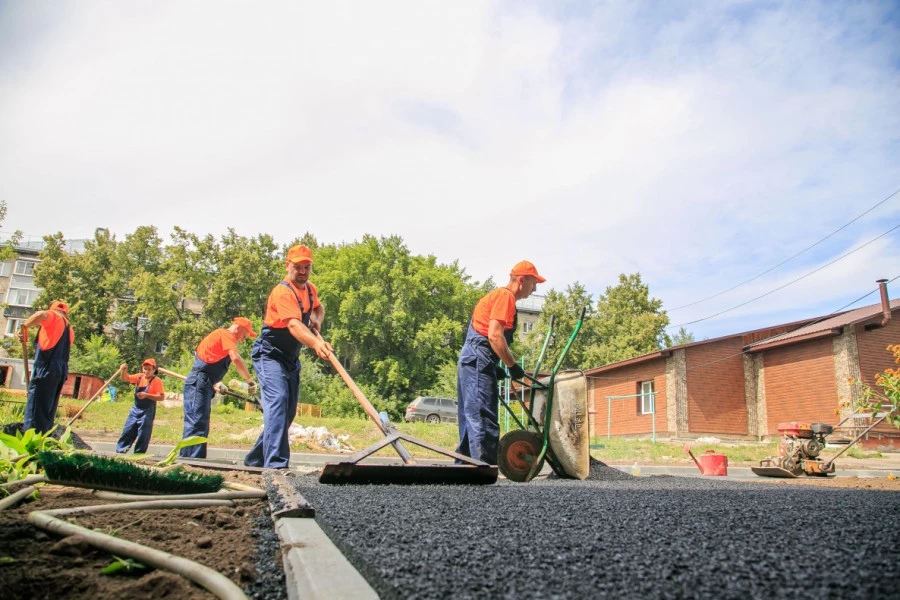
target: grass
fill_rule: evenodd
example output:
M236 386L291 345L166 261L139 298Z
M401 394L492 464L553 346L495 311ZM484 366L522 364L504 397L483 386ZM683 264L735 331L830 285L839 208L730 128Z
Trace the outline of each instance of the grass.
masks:
M693 464L690 458L684 451L684 443L658 439L655 444L648 439L592 438L591 456L609 464ZM248 446L254 442L263 423L261 411L247 412L229 405L220 405L213 408L211 418L210 445L222 447ZM131 398L123 398L113 402L94 402L74 425L75 432L112 439L118 437L132 404ZM361 450L381 439L382 435L376 425L369 419L297 417L294 422L305 427L325 427L332 434L349 436L348 443L356 450ZM727 455L729 464L757 465L762 458L777 454L777 442L712 443L692 442L692 451L696 457L709 449ZM454 450L458 441L457 424L395 423L399 431L443 448ZM152 439L153 444L175 444L182 438L183 412L181 407L169 408L159 405L157 410ZM0 423L22 421L25 396L0 391ZM67 420L84 406L84 401L62 398L57 418ZM853 447L844 455L858 459L883 458L883 454ZM292 450L303 452L331 452L311 442L292 445ZM435 453L407 443L405 447L415 457L435 457ZM517 425L501 417L501 434ZM378 456L396 456L395 450L388 446L377 452ZM825 459L840 448L829 448L825 453Z

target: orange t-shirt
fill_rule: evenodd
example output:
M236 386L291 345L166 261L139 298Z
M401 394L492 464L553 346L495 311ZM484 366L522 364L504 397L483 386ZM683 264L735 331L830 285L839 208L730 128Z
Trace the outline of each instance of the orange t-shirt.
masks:
M516 310L516 299L512 292L505 288L498 288L485 295L477 304L473 311L472 324L475 331L487 337L491 320L499 320L503 325L505 330L512 329L515 320Z
M302 313L320 306L316 287L310 282L306 282L312 294L312 306L309 306L310 302L309 294L305 288L298 289L285 279L291 289L280 284L276 285L268 297L264 322L266 326L273 328L286 328L290 319L302 319ZM303 309L298 305L297 298L302 302Z
M144 390L146 393L155 395L164 393L163 383L159 377L154 377L149 385L149 389ZM141 373L129 376L129 382L136 385L138 387L143 387L147 386L147 379Z
M48 350L55 346L59 341L68 322L65 318L53 311L47 311L49 317L41 323L37 338L38 345L41 350ZM74 333L70 326L70 343L74 341Z
M196 350L196 356L201 360L209 364L215 363L228 356L230 351L237 348L237 344L235 335L226 329L219 329L215 330L209 334L201 341Z

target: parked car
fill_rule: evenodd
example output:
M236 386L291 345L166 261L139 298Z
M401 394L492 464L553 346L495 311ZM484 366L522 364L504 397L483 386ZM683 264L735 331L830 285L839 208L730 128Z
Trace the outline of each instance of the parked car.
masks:
M423 421L434 424L445 422L448 423L457 423L457 400L452 398L418 397L408 405L405 415L406 421Z

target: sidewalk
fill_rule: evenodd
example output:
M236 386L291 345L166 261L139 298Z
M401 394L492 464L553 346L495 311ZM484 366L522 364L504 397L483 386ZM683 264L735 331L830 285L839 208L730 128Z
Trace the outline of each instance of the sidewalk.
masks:
M891 474L900 479L900 453L895 454L884 454L885 458L856 459L842 456L836 462L836 477L884 477ZM339 462L348 458L350 454L326 454L291 452L290 471L305 473L318 469L326 463ZM703 477L698 468L692 464L667 465L657 464L651 465L639 464L640 475L670 475L686 477ZM208 447L206 460L212 463L223 463L241 466L247 450ZM747 466L729 465L727 479L746 479L759 477ZM115 443L84 440L97 451L106 452L115 452ZM158 456L166 456L174 446L150 444L148 453ZM401 464L399 457L376 457L366 458L368 463L385 464ZM423 464L448 464L452 461L438 459L416 459ZM633 465L627 464L615 464L610 466L627 473L632 473ZM545 465L544 471L550 473L550 468ZM193 459L201 463L204 459Z

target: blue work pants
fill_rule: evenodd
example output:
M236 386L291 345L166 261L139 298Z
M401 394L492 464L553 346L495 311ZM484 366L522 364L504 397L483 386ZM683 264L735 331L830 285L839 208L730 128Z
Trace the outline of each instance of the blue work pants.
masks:
M151 438L157 403L150 400L138 400L130 410L116 447L116 453L127 453L134 443L134 454L141 454L146 452Z
M480 343L467 339L463 346L458 363L457 392L458 406L458 424L460 441L457 449L458 453L480 460L491 465L497 465L499 441L498 400L499 391L496 371L497 357L486 343Z
M196 357L193 366L185 381L183 391L183 408L184 414L183 439L194 436L209 437L211 401L215 393L214 386L222 380L230 364L230 360L226 358L214 363L207 363ZM179 456L186 458L207 458L207 443L184 447L179 452Z
M298 360L291 369L280 361L258 352L254 348L252 363L260 384L260 402L263 412L263 430L256 442L244 459L244 464L248 466L278 469L285 469L289 467L290 451L288 432L295 416L299 397L300 364Z

